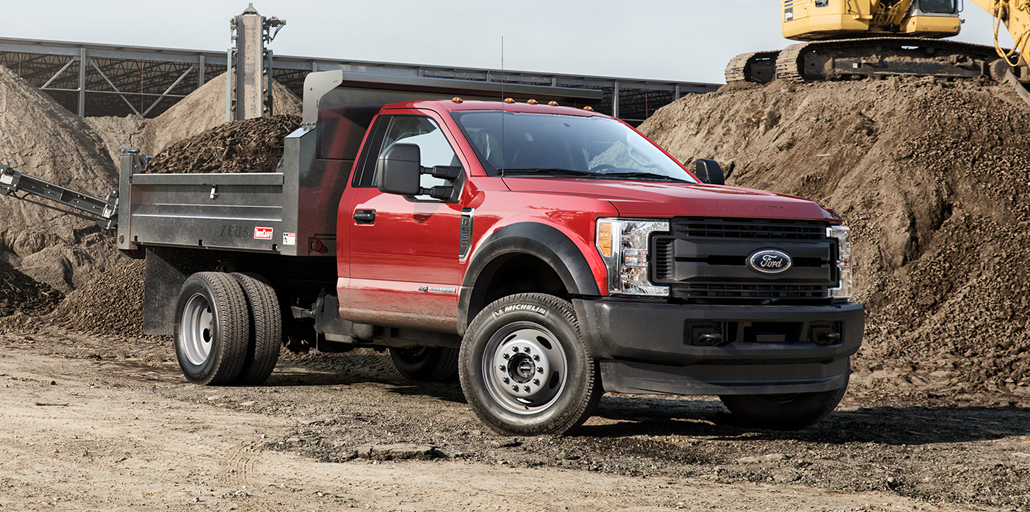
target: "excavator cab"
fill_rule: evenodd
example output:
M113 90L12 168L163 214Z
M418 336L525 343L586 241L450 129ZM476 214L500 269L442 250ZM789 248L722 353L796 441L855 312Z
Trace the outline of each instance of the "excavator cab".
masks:
M957 35L961 29L958 0L782 0L783 11L782 22L782 32L785 38L801 41L891 36L941 38Z

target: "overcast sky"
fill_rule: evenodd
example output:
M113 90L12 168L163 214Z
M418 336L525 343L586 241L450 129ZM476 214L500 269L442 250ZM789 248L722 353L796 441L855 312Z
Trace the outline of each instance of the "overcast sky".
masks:
M780 0L628 0L527 0L502 2L491 0L397 0L365 1L317 0L258 0L254 6L263 16L284 19L288 22L270 47L281 55L498 69L503 68L509 70L661 80L723 83L723 69L730 58L740 53L781 48L791 43L780 36ZM246 9L248 1L204 0L179 0L156 2L133 0L0 0L5 5L0 16L0 37L223 51L229 46L229 19ZM957 40L992 45L991 17L967 1L962 32Z

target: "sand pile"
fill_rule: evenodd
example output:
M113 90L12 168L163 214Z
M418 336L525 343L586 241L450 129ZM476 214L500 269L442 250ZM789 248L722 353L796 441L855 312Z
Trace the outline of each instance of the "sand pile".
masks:
M174 143L151 160L142 171L146 173L203 173L274 172L284 152L284 137L301 126L301 117L296 115L276 115L268 117L236 121L223 124L185 140Z
M0 162L8 164L17 171L102 198L116 185L116 169L106 156L102 141L91 130L88 125L7 69L0 66ZM54 211L39 205L4 197L0 202L0 259L26 275L59 291L67 292L90 281L117 257L110 235L103 234L94 222Z
M31 325L30 317L53 312L46 319L69 328L106 334L140 334L143 262L123 259L116 250L112 232L102 232L93 222L14 198L0 198L0 316L7 325ZM217 77L158 118L146 121L133 118L77 118L8 70L0 66L0 162L9 164L17 171L102 198L117 182L117 163L122 147L155 147L175 143L224 124L225 77ZM219 141L235 143L221 148L223 157L233 157L243 165L274 168L282 152L282 138L299 120L301 101L279 84L275 84L275 111L289 115L267 120L253 120L229 124L213 133L228 135ZM275 146L263 152L251 150L260 142ZM184 151L197 151L195 144Z
M1030 381L1030 282L1025 251L1030 245L1030 157L1028 108L1007 86L981 82L948 83L922 78L837 83L745 85L728 86L713 94L688 96L662 109L641 126L641 130L681 161L707 156L723 162L731 185L776 191L810 198L838 211L853 230L857 299L868 307L866 338L857 368L874 372L905 367L904 375L918 369L943 381L942 391L959 393L985 388L1025 392Z

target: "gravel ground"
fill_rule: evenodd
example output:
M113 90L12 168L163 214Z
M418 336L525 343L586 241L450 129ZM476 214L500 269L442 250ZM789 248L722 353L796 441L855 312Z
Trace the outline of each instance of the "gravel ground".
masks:
M272 493L278 505L324 509L359 505L384 510L454 509L447 499L468 500L467 509L494 509L490 496L460 486L429 499L420 485L447 482L461 474L483 475L480 485L499 485L497 504L520 498L521 489L553 489L555 500L533 495L526 503L540 509L579 509L592 502L596 509L733 509L745 506L775 510L1030 510L1030 410L1022 407L984 405L998 402L991 394L978 395L962 407L886 399L858 389L829 418L804 431L788 433L751 430L737 425L717 400L699 397L605 395L596 414L575 436L523 438L499 437L482 426L468 408L457 383L423 384L405 380L392 367L388 355L362 348L346 354L284 354L268 384L255 387L201 387L184 382L167 339L86 335L50 326L1 334L0 379L9 390L24 389L39 393L32 417L50 416L61 425L73 425L85 389L96 395L78 426L91 435L107 420L122 430L131 424L132 435L113 447L104 445L102 459L134 458L144 439L183 434L204 444L218 440L231 444L209 464L233 464L232 453L246 452L266 472L280 456L317 474L365 475L369 486L389 490L386 481L413 472L411 487L366 502L343 482L325 483L320 492L333 499L312 501L311 490ZM27 477L26 468L44 464L61 447L18 453L15 462L0 463L0 505L33 510L31 497L54 491L56 484ZM204 461L196 462L197 475L183 475L176 461L198 450L190 441L147 453L148 468L111 474L111 480L158 473L157 487L164 481L185 492L194 480L203 481ZM213 490L192 505L204 509L259 509L256 491L205 483L196 488ZM42 435L36 423L14 421L1 438L16 443ZM174 419L131 410L116 412L128 395L135 404L177 411ZM86 470L79 456L71 466L40 470L59 480ZM18 419L26 399L9 393L0 415ZM91 491L70 508L91 508L91 500L114 498L100 487ZM627 489L592 498L596 481ZM150 490L174 510L181 496ZM267 476L271 486L288 485L284 476ZM743 492L744 502L726 498ZM375 478L362 472L377 468ZM210 432L237 429L239 434Z

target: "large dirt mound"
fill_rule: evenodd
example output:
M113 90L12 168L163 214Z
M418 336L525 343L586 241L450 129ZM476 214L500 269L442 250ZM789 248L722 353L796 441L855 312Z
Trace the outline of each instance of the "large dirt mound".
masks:
M200 134L225 123L226 119L226 75L222 74L208 82L159 116L148 121L141 135L142 143L141 148L146 155L157 155L173 144ZM273 115L293 115L300 116L302 112L302 101L284 86L273 80Z
M200 173L273 172L284 152L284 137L301 126L301 117L294 115L277 115L268 117L236 121L223 124L185 140L174 143L148 163L142 172L149 173Z
M728 172L728 184L808 197L838 211L853 230L856 298L867 306L866 337L857 367L874 372L906 366L901 376L918 370L942 380L942 392L963 393L983 386L1025 394L1030 380L1030 282L1025 251L1030 245L1030 157L1028 109L1007 86L984 82L949 83L923 78L855 82L726 86L715 94L687 96L660 110L639 128L681 161L705 156L721 161Z
M6 68L0 66L0 163L8 164L17 171L57 184L102 197L116 185L115 168L105 154L103 143L80 118L76 117ZM108 237L102 234L94 222L54 211L36 204L7 197L0 200L0 258L34 279L63 292L84 284L113 261L117 254Z

